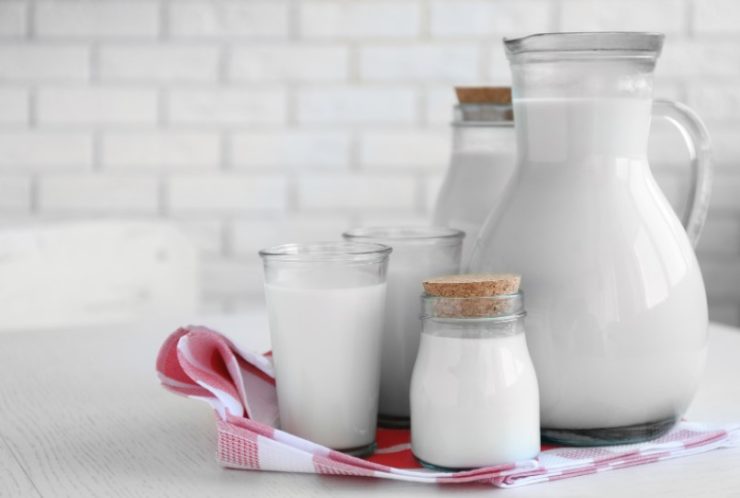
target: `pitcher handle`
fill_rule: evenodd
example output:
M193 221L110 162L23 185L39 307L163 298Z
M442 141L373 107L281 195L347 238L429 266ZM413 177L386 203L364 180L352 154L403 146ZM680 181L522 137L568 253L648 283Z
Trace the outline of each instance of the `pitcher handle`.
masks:
M679 130L689 150L692 181L689 188L687 208L683 214L682 222L693 247L697 245L708 211L712 184L713 168L711 161L711 144L707 128L695 112L685 105L676 102L665 100L655 100L653 106L653 116L665 118Z

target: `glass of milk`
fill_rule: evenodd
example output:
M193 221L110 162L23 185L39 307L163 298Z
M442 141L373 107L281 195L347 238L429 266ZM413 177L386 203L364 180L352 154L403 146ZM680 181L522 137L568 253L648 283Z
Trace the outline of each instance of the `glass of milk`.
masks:
M383 330L379 414L379 424L388 427L408 427L410 414L409 393L411 376L418 349L421 329L420 314L421 310L420 297L423 292L422 282L430 277L458 273L460 267L462 244L465 233L452 227L378 227L353 229L342 234L346 240L379 243L393 247L393 253L388 270L387 308Z
M380 244L345 242L281 245L260 251L264 266L266 296L273 354L281 429L330 448L357 455L369 454L374 450L378 405L381 347L386 297L386 271L391 248Z

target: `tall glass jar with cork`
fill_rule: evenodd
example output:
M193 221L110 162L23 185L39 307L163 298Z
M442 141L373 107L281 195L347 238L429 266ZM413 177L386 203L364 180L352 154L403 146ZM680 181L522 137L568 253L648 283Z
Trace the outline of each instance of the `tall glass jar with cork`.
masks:
M515 170L516 152L511 93L511 87L456 87L458 102L454 109L452 154L449 167L437 200L433 216L433 224L437 226L447 226L461 230L466 233L463 249L461 269L466 271L479 231L489 214L499 205L509 182Z

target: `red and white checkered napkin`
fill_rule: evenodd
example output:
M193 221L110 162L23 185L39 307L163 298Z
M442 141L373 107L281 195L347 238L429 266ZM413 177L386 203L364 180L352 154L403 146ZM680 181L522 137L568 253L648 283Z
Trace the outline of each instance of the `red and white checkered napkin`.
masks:
M481 482L500 487L511 487L595 473L705 452L713 449L740 445L740 426L713 428L694 423L682 422L665 436L647 443L595 448L544 447L537 459L461 472L434 472L421 468L411 454L409 430L379 429L377 435L378 450L370 458L362 459L343 454L274 428L277 418L277 404L271 359L266 356L241 350L221 334L203 327L186 327L171 333L161 348L157 361L158 374L164 387L178 394L208 402L218 414L218 458L221 464L229 468L372 477L429 483L456 483Z

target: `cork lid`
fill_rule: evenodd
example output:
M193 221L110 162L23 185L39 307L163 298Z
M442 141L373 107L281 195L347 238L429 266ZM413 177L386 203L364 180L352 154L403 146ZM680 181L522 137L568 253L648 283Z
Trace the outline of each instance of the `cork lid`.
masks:
M522 295L519 291L522 276L511 273L483 273L442 276L425 280L423 286L426 292L425 303L425 314L445 318L469 318L500 317L524 312Z
M422 283L427 294L444 297L486 297L503 294L513 294L519 290L521 279L520 275L509 273L481 273L443 276L429 279Z
M512 100L511 91L511 87L482 87L455 87L455 91L457 96L458 102L462 104L511 104Z

